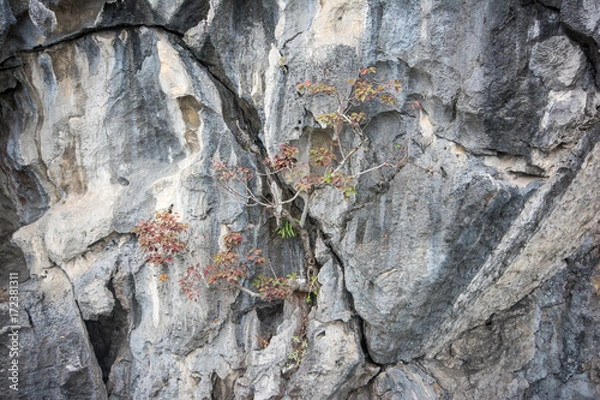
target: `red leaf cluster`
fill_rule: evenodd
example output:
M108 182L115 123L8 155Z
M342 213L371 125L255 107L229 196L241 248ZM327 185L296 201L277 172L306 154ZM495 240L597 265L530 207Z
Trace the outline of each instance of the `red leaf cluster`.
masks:
M240 262L240 256L236 249L243 241L241 235L237 232L230 232L223 237L225 248L213 257L213 263L203 267L196 265L188 267L185 275L179 282L181 289L189 299L197 301L205 285L211 286L223 284L230 285L236 285L247 276L248 265L258 266L268 264L268 260L262 256L262 249L251 249L244 259L245 263ZM291 292L289 280L285 278L274 278L261 275L253 283L261 297L270 301L277 298L286 298Z
M243 240L239 232L229 232L222 238L226 248L218 253L213 258L214 264L204 267L203 276L207 284L212 285L221 282L226 282L230 284L234 284L246 277L247 271L246 265L241 264L239 258L239 254L232 250L241 244Z
M299 93L303 94L305 93L309 95L324 94L330 96L332 96L338 93L337 88L331 85L320 82L316 83L311 83L310 80L306 80L295 85Z
M314 165L322 167L330 165L336 158L332 151L323 147L316 149L311 149L309 153L310 160Z
M296 164L297 160L295 156L299 151L296 146L285 143L280 146L280 151L273 159L269 158L265 158L265 164L277 171L287 169L291 169Z
M179 282L179 284L183 292L187 295L188 299L192 300L197 301L201 294L202 289L205 285L203 279L203 270L199 265L189 266L185 275Z
M188 225L179 221L179 217L177 213L171 213L170 210L160 211L155 213L154 219L150 220L143 220L131 231L137 235L138 243L146 255L146 262L150 264L159 265L173 261L173 256L183 251L186 247L186 243L181 239L181 235L187 232Z
M251 284L256 287L258 292L264 300L265 299L271 301L275 299L284 299L291 294L291 289L289 279L285 278L276 278L268 276L261 274Z
M234 284L247 276L247 267L244 265L236 262L234 263L218 263L204 267L203 274L207 284L212 285L222 282L225 282L230 284Z
M250 168L240 166L236 168L232 169L226 166L223 162L219 161L214 161L213 168L218 179L227 183L228 183L234 180L245 182L251 180L254 176L252 173Z

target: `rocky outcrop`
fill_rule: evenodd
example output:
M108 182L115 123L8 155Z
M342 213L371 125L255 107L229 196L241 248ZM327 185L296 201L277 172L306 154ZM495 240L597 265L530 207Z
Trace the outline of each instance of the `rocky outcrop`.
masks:
M600 204L593 189L599 186L600 9L593 0L497 1L368 0L240 1L0 0L0 208L0 247L4 288L10 271L20 273L20 396L24 398L175 399L350 399L597 398L599 394ZM188 300L177 284L190 264L210 262L225 228L243 232L248 247L263 248L277 274L305 273L304 249L299 238L285 240L276 235L276 218L260 208L248 208L219 188L212 168L214 159L253 168L285 142L297 144L304 153L327 132L313 118L335 106L322 99L308 99L297 92L296 82L324 80L343 88L361 67L375 65L382 79L400 79L404 89L397 107L371 106L366 129L373 150L360 160L368 168L388 157L388 149L403 143L409 159L398 171L379 171L361 176L357 194L347 201L337 191L322 189L310 199L309 225L321 289L310 304L297 292L284 301L266 302L234 289L206 289L196 302ZM140 221L171 205L190 226L187 251L165 267L147 265L130 230ZM5 355L9 339L5 328L0 337ZM3 303L3 326L8 326L8 302Z

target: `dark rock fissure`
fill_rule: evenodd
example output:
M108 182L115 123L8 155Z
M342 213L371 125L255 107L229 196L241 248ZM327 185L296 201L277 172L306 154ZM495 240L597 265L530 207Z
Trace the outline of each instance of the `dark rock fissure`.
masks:
M369 351L368 345L365 333L365 322L364 320L357 311L355 307L355 301L351 292L346 288L345 277L345 268L344 263L331 244L324 242L330 252L331 255L334 260L339 266L342 272L343 286L344 294L347 296L349 305L356 323L350 325L356 327L357 332L361 348L367 362L379 366L383 366L383 364L379 364L374 360Z
M19 228L19 219L15 209L10 198L0 191L0 257L3 261L3 271L18 272L19 276L19 281L22 282L29 278L29 270L26 264L23 252L11 242L12 234ZM3 273L0 277L0 287L4 288L8 288L8 273Z
M36 54L40 52L46 51L60 45L75 42L91 35L108 32L117 32L126 29L135 30L141 28L153 29L163 31L181 38L182 34L167 27L161 25L143 24L130 24L125 23L121 24L116 24L111 26L83 29L71 35L63 37L55 41L50 41L32 48L19 50L15 55L11 55L10 57L0 61L0 71L3 69L11 69L19 67L22 64L4 66L5 63L11 63L18 59L18 55L23 54Z
M102 378L105 384L108 382L110 371L121 347L127 340L129 325L127 312L123 309L119 300L115 298L115 304L110 316L99 316L97 321L89 320L84 321L88 332L90 344L92 345L98 363L102 371Z
M204 52L208 55L209 59L203 59L198 55L181 40L178 42L198 64L207 71L215 84L223 101L222 103L224 120L236 140L241 147L246 150L261 158L266 157L266 148L260 139L258 134L261 130L261 122L257 111L250 103L237 95L222 68L220 60L211 44L210 39L207 39L203 49Z
M204 59L185 44L179 43L211 76L223 100L223 117L238 144L256 159L255 164L261 173L265 167L262 161L267 155L266 148L260 137L262 123L258 112L254 106L236 94L225 73L220 60L210 40L206 40L202 52L208 59ZM312 269L313 257L308 255L314 253L306 247L314 248L314 241L316 237L315 221L308 215L305 227L301 230L300 235L303 239L303 244L309 266L308 269ZM289 197L293 196L293 192L282 181L277 175L270 176ZM292 205L298 210L302 210L304 206L302 198L298 198ZM312 271L306 271L310 275ZM268 197L267 193L263 194Z
M598 44L591 38L575 30L568 25L564 23L561 25L567 37L576 43L581 49L585 55L587 60L591 67L590 71L594 80L596 87L600 87L600 49Z
M552 4L551 0L550 2L541 0L535 0L535 4L536 3L547 9L557 13L560 12L560 8L558 5Z
M260 307L256 310L258 318L260 322L260 338L269 341L271 337L275 335L279 326L280 326L283 321L283 303L276 303L267 307Z

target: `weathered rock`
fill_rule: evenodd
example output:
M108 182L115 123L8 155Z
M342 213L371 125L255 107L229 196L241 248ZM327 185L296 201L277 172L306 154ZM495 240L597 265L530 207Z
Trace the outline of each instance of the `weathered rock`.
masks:
M540 77L545 86L550 89L555 89L568 88L575 84L577 79L581 78L585 64L583 51L578 47L571 43L569 39L563 36L555 36L533 45L529 66L535 76Z
M37 27L44 36L48 36L50 34L56 29L57 21L55 13L49 9L42 3L38 0L30 0L29 7L29 16L34 25Z
M2 0L0 3L0 9L1 13L0 20L0 44L4 42L7 33L11 25L13 25L16 21L14 16L10 5L8 0Z
M350 391L362 386L378 373L379 368L367 362L360 348L360 340L352 324L345 324L341 322L323 324L319 323L311 324L308 328L307 336L310 349L302 358L298 371L292 376L286 390L287 395L291 398L310 398L314 397L323 398L345 398Z
M598 186L599 135L600 11L595 1L510 1L265 0L157 1L0 0L0 247L4 285L8 271L19 271L21 277L23 377L20 393L27 398L336 399L465 398L597 398L600 363L597 351L600 204L590 189ZM372 147L355 162L366 169L387 160L394 149L405 152L401 169L381 169L360 177L357 194L348 201L331 187L310 195L308 225L320 274L309 304L300 292L281 302L267 303L232 288L204 289L197 302L189 301L177 285L189 264L210 264L225 230L243 231L245 249L263 248L277 275L304 274L304 256L300 239L283 240L275 234L276 220L264 209L250 208L218 188L212 161L254 167L288 141L300 147L299 159L307 162L309 149L331 140L332 132L316 123L315 115L337 108L336 98L300 96L296 82L326 80L349 92L347 81L368 65L376 65L380 79L400 79L404 89L396 106L372 105L366 108L370 121L365 130ZM190 226L187 251L162 267L147 265L130 231L138 222L171 205ZM254 189L262 190L260 175Z
M376 398L388 400L397 400L409 398L427 399L442 398L444 394L439 386L432 378L415 366L399 364L384 371L373 381L372 398Z
M102 380L102 376L75 300L70 283L64 272L57 268L46 269L44 276L31 280L19 286L18 325L8 321L8 303L3 303L3 329L1 337L3 348L9 348L8 341L12 326L17 325L18 337L18 358L10 357L19 361L18 392L5 389L6 398L22 398L23 394L52 398L70 398L107 399L106 388ZM7 371L8 364L4 364L3 371L4 380L8 376ZM9 360L7 353L2 359Z

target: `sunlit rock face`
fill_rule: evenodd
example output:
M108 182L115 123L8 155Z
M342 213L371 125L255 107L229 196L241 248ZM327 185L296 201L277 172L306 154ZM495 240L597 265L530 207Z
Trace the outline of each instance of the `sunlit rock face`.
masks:
M11 271L20 273L20 398L111 399L348 399L598 398L600 394L600 259L599 142L600 8L594 0L560 1L266 0L154 1L0 0L0 247L3 289ZM372 106L365 131L371 148L360 160L365 169L379 164L398 143L409 153L405 166L392 172L378 170L360 177L356 194L346 201L337 190L319 190L309 203L310 233L319 270L320 293L309 304L299 293L271 304L231 288L205 290L196 302L188 300L178 285L189 265L210 263L226 230L242 231L247 248L262 248L277 275L304 274L305 255L299 238L285 240L276 234L276 220L265 208L249 208L220 189L213 168L214 160L253 168L288 142L298 145L302 154L329 134L314 117L337 106L334 99L309 99L297 93L296 82L323 80L342 88L366 66L376 66L381 80L400 79L403 89L396 107ZM166 267L147 265L131 229L141 220L171 206L189 226L187 250ZM8 359L9 336L1 335L3 359ZM2 303L3 326L9 325L7 301Z

